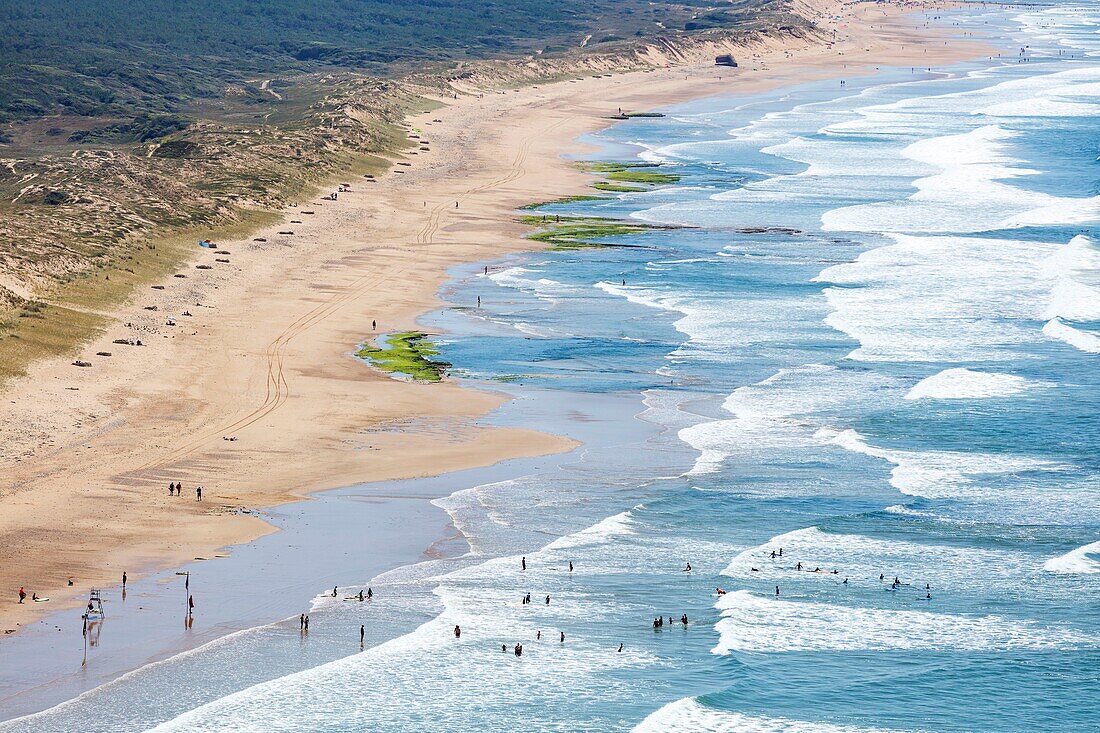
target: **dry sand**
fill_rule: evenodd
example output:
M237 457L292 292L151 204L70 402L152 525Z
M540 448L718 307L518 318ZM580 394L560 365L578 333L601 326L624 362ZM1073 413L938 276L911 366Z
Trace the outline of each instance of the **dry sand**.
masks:
M431 146L377 181L347 180L353 189L334 202L315 198L285 212L285 223L255 235L268 241L218 242L232 262L216 264L214 251L196 249L195 259L157 289L138 292L101 339L81 350L91 367L77 368L65 360L41 363L5 391L0 417L0 629L15 629L45 606L14 602L18 586L53 598L52 607L77 601L92 584L117 582L122 573L172 565L269 532L268 524L239 508L271 505L317 490L376 480L419 476L570 449L570 441L531 430L486 427L480 420L504 398L450 384L412 384L381 375L351 356L377 319L379 332L415 328L417 316L439 305L436 294L449 266L533 248L513 212L520 205L586 191L591 179L563 160L563 154L582 152L577 136L608 125L616 107L636 111L707 95L751 91L791 82L869 72L878 64L929 66L987 53L987 49L926 29L919 19L891 6L824 4L817 10L838 32L836 46L805 43L743 50L740 70L715 68L711 58L677 59L674 67L467 96L411 121ZM170 481L183 481L184 496L168 497ZM115 338L141 338L143 347L112 344ZM195 501L195 485L205 486L203 503Z

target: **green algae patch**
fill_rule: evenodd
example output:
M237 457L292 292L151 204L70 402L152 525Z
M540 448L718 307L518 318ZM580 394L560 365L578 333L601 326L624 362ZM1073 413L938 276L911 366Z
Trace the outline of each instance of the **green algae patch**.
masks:
M359 357L369 361L376 368L388 373L404 375L417 381L430 382L440 382L451 365L441 360L434 359L440 352L428 338L427 333L414 331L396 333L383 337L385 347L376 347L365 344L355 353Z
M639 183L661 185L675 183L680 180L680 176L673 174L636 170L623 170L621 171L615 171L607 174L607 179L611 181L630 183Z
M660 163L632 162L583 162L578 164L581 169L593 173L602 174L606 181L595 184L596 188L603 191L620 192L639 192L647 189L625 186L617 187L616 184L631 183L653 185L663 185L675 183L680 180L680 176L675 174L658 172L651 169L660 167Z
M592 187L601 191L619 193L634 193L647 191L647 189L634 186L625 186L604 181L595 183Z
M520 218L521 223L539 228L539 230L528 235L528 239L549 244L552 250L565 250L637 245L616 245L601 241L613 237L639 233L650 230L666 228L653 225L595 217L570 217L526 215Z
M593 195L574 195L560 198L544 202L530 204L520 207L523 210L532 210L551 205L560 205L583 202L592 201L608 200L608 197Z

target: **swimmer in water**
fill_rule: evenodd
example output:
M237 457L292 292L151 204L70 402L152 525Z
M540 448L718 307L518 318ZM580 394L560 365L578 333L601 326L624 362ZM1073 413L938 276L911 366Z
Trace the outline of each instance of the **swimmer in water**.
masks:
M718 596L726 595L726 591L720 587L716 587L716 592Z
M780 589L778 585L775 588L775 596L778 597L780 596Z

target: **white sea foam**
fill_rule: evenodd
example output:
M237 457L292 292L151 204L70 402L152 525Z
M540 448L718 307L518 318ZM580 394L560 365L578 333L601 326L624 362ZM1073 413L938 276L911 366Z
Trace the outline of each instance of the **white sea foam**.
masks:
M716 625L720 638L712 653L752 652L947 649L977 651L1021 649L1062 649L1095 646L1097 639L1068 628L1050 627L990 615L978 617L918 610L865 608L818 602L795 602L757 596L743 590L722 595L716 604L723 617ZM902 590L912 593L914 605L923 596L912 590Z
M834 285L824 291L832 310L825 322L861 343L849 358L868 361L973 361L1003 358L1008 346L1041 340L1030 321L1042 317L1038 305L1049 301L1054 276L1045 262L1058 249L1055 245L1015 240L966 237L893 235L895 244L864 252L853 262L827 268L814 279Z
M1042 331L1048 337L1062 341L1085 353L1094 354L1100 354L1100 336L1077 329L1067 324L1059 318L1054 318L1045 324Z
M735 454L746 456L775 455L778 450L801 451L816 441L815 432L821 423L814 415L840 409L850 409L861 404L879 403L900 391L900 385L890 378L860 370L842 370L826 365L812 364L783 370L758 383L737 388L724 400L723 409L733 415L733 419L708 421L680 429L679 438L701 453L689 475L716 472L725 460Z
M826 428L818 431L818 437L845 449L884 460L893 464L890 483L902 493L927 498L982 498L987 492L976 479L985 476L1009 475L1029 471L1059 471L1065 466L1050 461L1016 456L954 451L911 451L881 448L868 444L863 436L854 430L835 431Z
M547 545L546 550L552 550L573 549L606 543L613 538L634 533L632 526L633 521L630 510L609 517L590 527L575 533L562 537Z
M552 279L537 277L529 277L533 274L537 274L537 270L527 267L517 266L490 273L489 278L499 285L529 292L546 299L551 299L576 291L573 287Z
M648 716L633 729L633 733L899 733L887 729L800 720L778 717L749 715L731 711L724 711L706 707L692 698L686 698L666 705Z
M996 125L989 125L961 134L930 138L913 143L902 151L905 157L939 168L943 172L912 181L918 191L905 199L836 208L822 215L822 228L826 231L933 233L943 232L966 233L1032 225L1082 223L1100 219L1100 197L1076 199L1054 196L1013 186L1004 181L1039 172L1016 164L1020 162L1011 156L1009 144L1016 134Z
M1043 262L1046 274L1054 280L1048 305L1043 315L1044 319L1062 318L1074 321L1100 320L1100 251L1089 237L1079 234Z
M1076 549L1066 554L1049 560L1043 565L1043 569L1051 573L1064 574L1091 574L1100 573L1100 559L1091 556L1100 556L1100 540Z
M926 378L917 383L905 396L907 400L930 399L973 399L1003 397L1020 393L1039 385L1026 379L1013 375L974 371L966 368L951 368Z

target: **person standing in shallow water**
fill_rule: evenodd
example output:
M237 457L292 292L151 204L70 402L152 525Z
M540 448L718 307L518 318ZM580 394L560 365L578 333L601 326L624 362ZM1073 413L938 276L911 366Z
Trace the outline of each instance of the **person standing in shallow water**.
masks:
M360 644L361 648L364 644L365 634L365 625L361 625L360 630Z
M524 555L522 558L521 556L521 570L525 571L526 569L526 559Z
M454 635L456 638L460 638L461 634L461 630L459 625L454 626Z
M563 643L564 643L565 639L565 636L564 631L561 631L560 634L560 642Z

